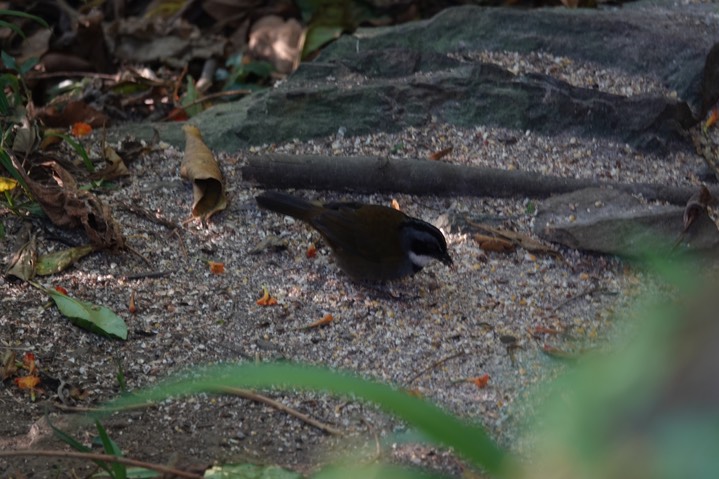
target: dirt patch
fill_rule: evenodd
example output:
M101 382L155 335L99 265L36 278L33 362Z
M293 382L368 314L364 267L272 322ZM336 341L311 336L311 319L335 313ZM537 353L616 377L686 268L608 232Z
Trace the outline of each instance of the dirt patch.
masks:
M187 367L217 362L287 360L347 370L414 390L463 417L483 423L502 444L512 445L534 384L545 382L562 364L540 352L545 341L571 350L598 345L612 328L613 311L631 297L638 278L618 260L561 250L561 257L534 255L522 250L507 254L486 253L466 234L447 224L445 217L463 216L529 233L533 215L529 200L412 198L401 195L393 196L408 214L444 224L455 268L434 264L408 280L372 288L349 281L335 266L328 249L306 225L258 209L253 198L259 191L242 182L238 172L246 154L220 157L229 188L230 206L207 226L187 222L192 198L190 185L179 178L180 152L170 149L136 161L131 179L101 197L109 203L129 242L150 264L130 252L93 254L68 271L43 279L47 286L62 285L75 297L110 307L124 317L131 331L127 342L109 340L74 327L34 288L2 279L1 346L35 354L44 373L90 392L88 398L72 405L92 408L122 393L116 377L120 364L130 390L140 389ZM236 397L201 396L166 401L149 409L112 414L104 423L127 456L186 467L240 461L281 464L302 471L313 470L340 454L364 446L373 458L377 439L381 458L434 465L456 474L462 467L440 453L389 447L404 426L359 402L317 394L274 391L272 397L346 432L349 438L335 438L273 409ZM33 404L25 393L6 383L0 424L3 443L43 448L60 446L46 434L31 432L47 410L54 421L90 445L93 431L80 414L58 410L53 395ZM2 469L41 478L52 468L64 474L94 467L74 462L25 458L1 461ZM401 143L409 150L428 131L412 129L395 136L340 141L345 151L362 142L368 146L362 153L376 154L376 148ZM81 242L79 234L55 229L43 221L32 220L42 252ZM174 222L180 227L173 231L122 209L121 203L133 203ZM339 139L324 144L290 144L273 149L306 153L337 149ZM287 250L249 253L270 234L286 240ZM5 216L8 234L0 245L5 256L21 220ZM561 338L531 336L535 327L559 328L569 333ZM261 307L256 304L264 286L279 299L279 306ZM328 312L337 319L325 328L302 329ZM446 128L450 142L459 143L474 131ZM484 390L464 380L489 373L491 380ZM211 274L207 260L225 262L225 274ZM388 204L390 196L350 197L355 200ZM317 241L320 253L313 260L306 257L307 244ZM347 195L295 193L321 199L342 199ZM127 311L132 293L138 309L134 316ZM531 140L521 140L516 148L537 147ZM504 137L508 132L488 130L483 135ZM455 161L468 162L473 154L464 152ZM131 275L161 272L138 279L126 279Z

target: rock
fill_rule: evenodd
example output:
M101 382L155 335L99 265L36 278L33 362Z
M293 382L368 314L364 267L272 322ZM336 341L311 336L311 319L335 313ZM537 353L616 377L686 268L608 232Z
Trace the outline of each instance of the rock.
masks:
M305 63L281 85L211 109L193 118L193 123L201 125L206 142L215 150L235 151L253 145L332 136L341 129L348 135L389 132L440 121L466 127L487 125L540 132L547 135L568 134L590 138L598 136L629 144L640 150L658 152L692 147L685 133L715 96L712 81L716 62L707 60L719 25L709 6L673 7L668 3L639 1L623 8L587 11L580 9L516 9L467 6L448 8L431 19L384 28L364 29L343 37L323 50L315 61ZM481 63L469 54L483 51L528 53L542 52L627 75L636 75L657 80L676 92L677 96L662 92L640 96L624 96L571 85L545 74L515 74L497 65ZM163 140L181 145L181 136L173 125L159 128ZM143 138L151 132L144 126L124 130Z
M575 249L631 257L671 251L683 228L684 207L665 205L647 205L632 195L610 189L588 188L567 194L554 196L541 203L534 225L534 232L543 239ZM681 242L680 250L705 251L716 250L719 245L719 231L707 214L698 217Z

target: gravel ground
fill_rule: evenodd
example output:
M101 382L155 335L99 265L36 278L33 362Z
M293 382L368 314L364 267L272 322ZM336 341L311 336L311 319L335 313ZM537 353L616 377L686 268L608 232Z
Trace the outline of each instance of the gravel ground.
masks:
M411 279L372 288L349 281L334 265L328 249L308 226L257 208L253 197L261 191L243 182L239 170L249 156L270 152L337 155L381 155L418 159L450 146L454 150L441 161L620 181L695 184L703 161L691 152L679 152L662 157L637 153L627 146L596 139L540 136L532 133L482 127L463 129L441 123L397 133L348 138L341 135L313 141L261 146L233 155L218 155L227 183L231 205L205 226L188 221L192 188L178 176L182 153L169 147L132 162L132 177L102 199L110 204L131 246L149 260L150 267L134 254L92 254L70 270L41 280L47 286L61 285L77 298L108 306L125 318L131 331L127 342L107 340L74 327L53 308L44 307L47 298L30 286L0 279L0 348L34 352L43 371L89 392L76 406L95 406L118 395L117 368L121 363L130 389L143 388L185 367L222 361L283 359L343 369L412 389L462 417L484 424L501 443L522 450L516 437L531 408L534 386L544 384L563 367L563 363L542 353L545 344L576 352L605 346L615 327L615 313L632 302L644 278L617 259L561 249L560 256L537 255L521 250L505 254L483 251L467 232L457 229L453 218L462 217L530 234L534 211L542 204L535 199L449 198L342 194L296 190L297 195L324 200L349 199L388 205L394 198L406 213L444 226L455 268L433 264ZM235 397L200 397L166 401L151 409L111 416L107 423L111 435L130 456L163 462L175 457L179 465L246 460L283 464L302 471L313 470L337 453L354 450L369 437L368 455L374 455L374 437L393 443L392 433L402 432L404 426L361 403L314 394L274 392L270 396L348 432L351 438L334 438L279 412ZM0 448L19 446L50 447L50 440L26 435L41 418L46 402L31 403L24 393L6 384L0 391ZM463 466L449 455L426 447L380 447L379 458L431 465L459 475ZM597 88L624 93L659 88L651 80L598 75ZM56 237L80 243L81 237L34 221L41 253L64 247ZM566 67L563 60L533 55L516 62L513 55L482 54L493 61L530 64L538 71ZM55 462L0 460L0 473L15 469L37 478ZM175 232L119 208L121 202L134 203L179 225ZM8 256L19 220L4 216L8 234L0 243L1 256ZM250 252L273 234L286 241L286 250ZM255 304L265 286L279 302L278 306L262 307ZM52 410L55 421L72 429L76 416ZM336 319L322 328L303 328L328 313ZM127 280L125 276L153 271L167 273L161 277ZM206 260L224 262L225 274L211 274ZM491 379L483 389L465 380L485 374ZM308 260L305 249L313 242L318 245L318 256ZM134 293L137 313L128 313L129 299ZM538 328L562 330L564 334L535 333Z

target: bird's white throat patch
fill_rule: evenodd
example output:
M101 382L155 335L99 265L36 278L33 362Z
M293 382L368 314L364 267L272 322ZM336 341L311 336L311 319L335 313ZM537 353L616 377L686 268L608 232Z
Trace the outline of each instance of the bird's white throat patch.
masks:
M408 255L412 263L422 268L428 264L434 259L430 256L418 254L410 250L408 253Z

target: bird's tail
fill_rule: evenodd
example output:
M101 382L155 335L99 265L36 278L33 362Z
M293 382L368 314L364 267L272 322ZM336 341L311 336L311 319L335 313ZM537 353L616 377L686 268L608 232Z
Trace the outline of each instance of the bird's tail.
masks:
M311 213L320 205L302 198L292 196L288 194L274 191L267 191L257 196L256 201L261 208L266 209L289 216L301 219L308 219Z

